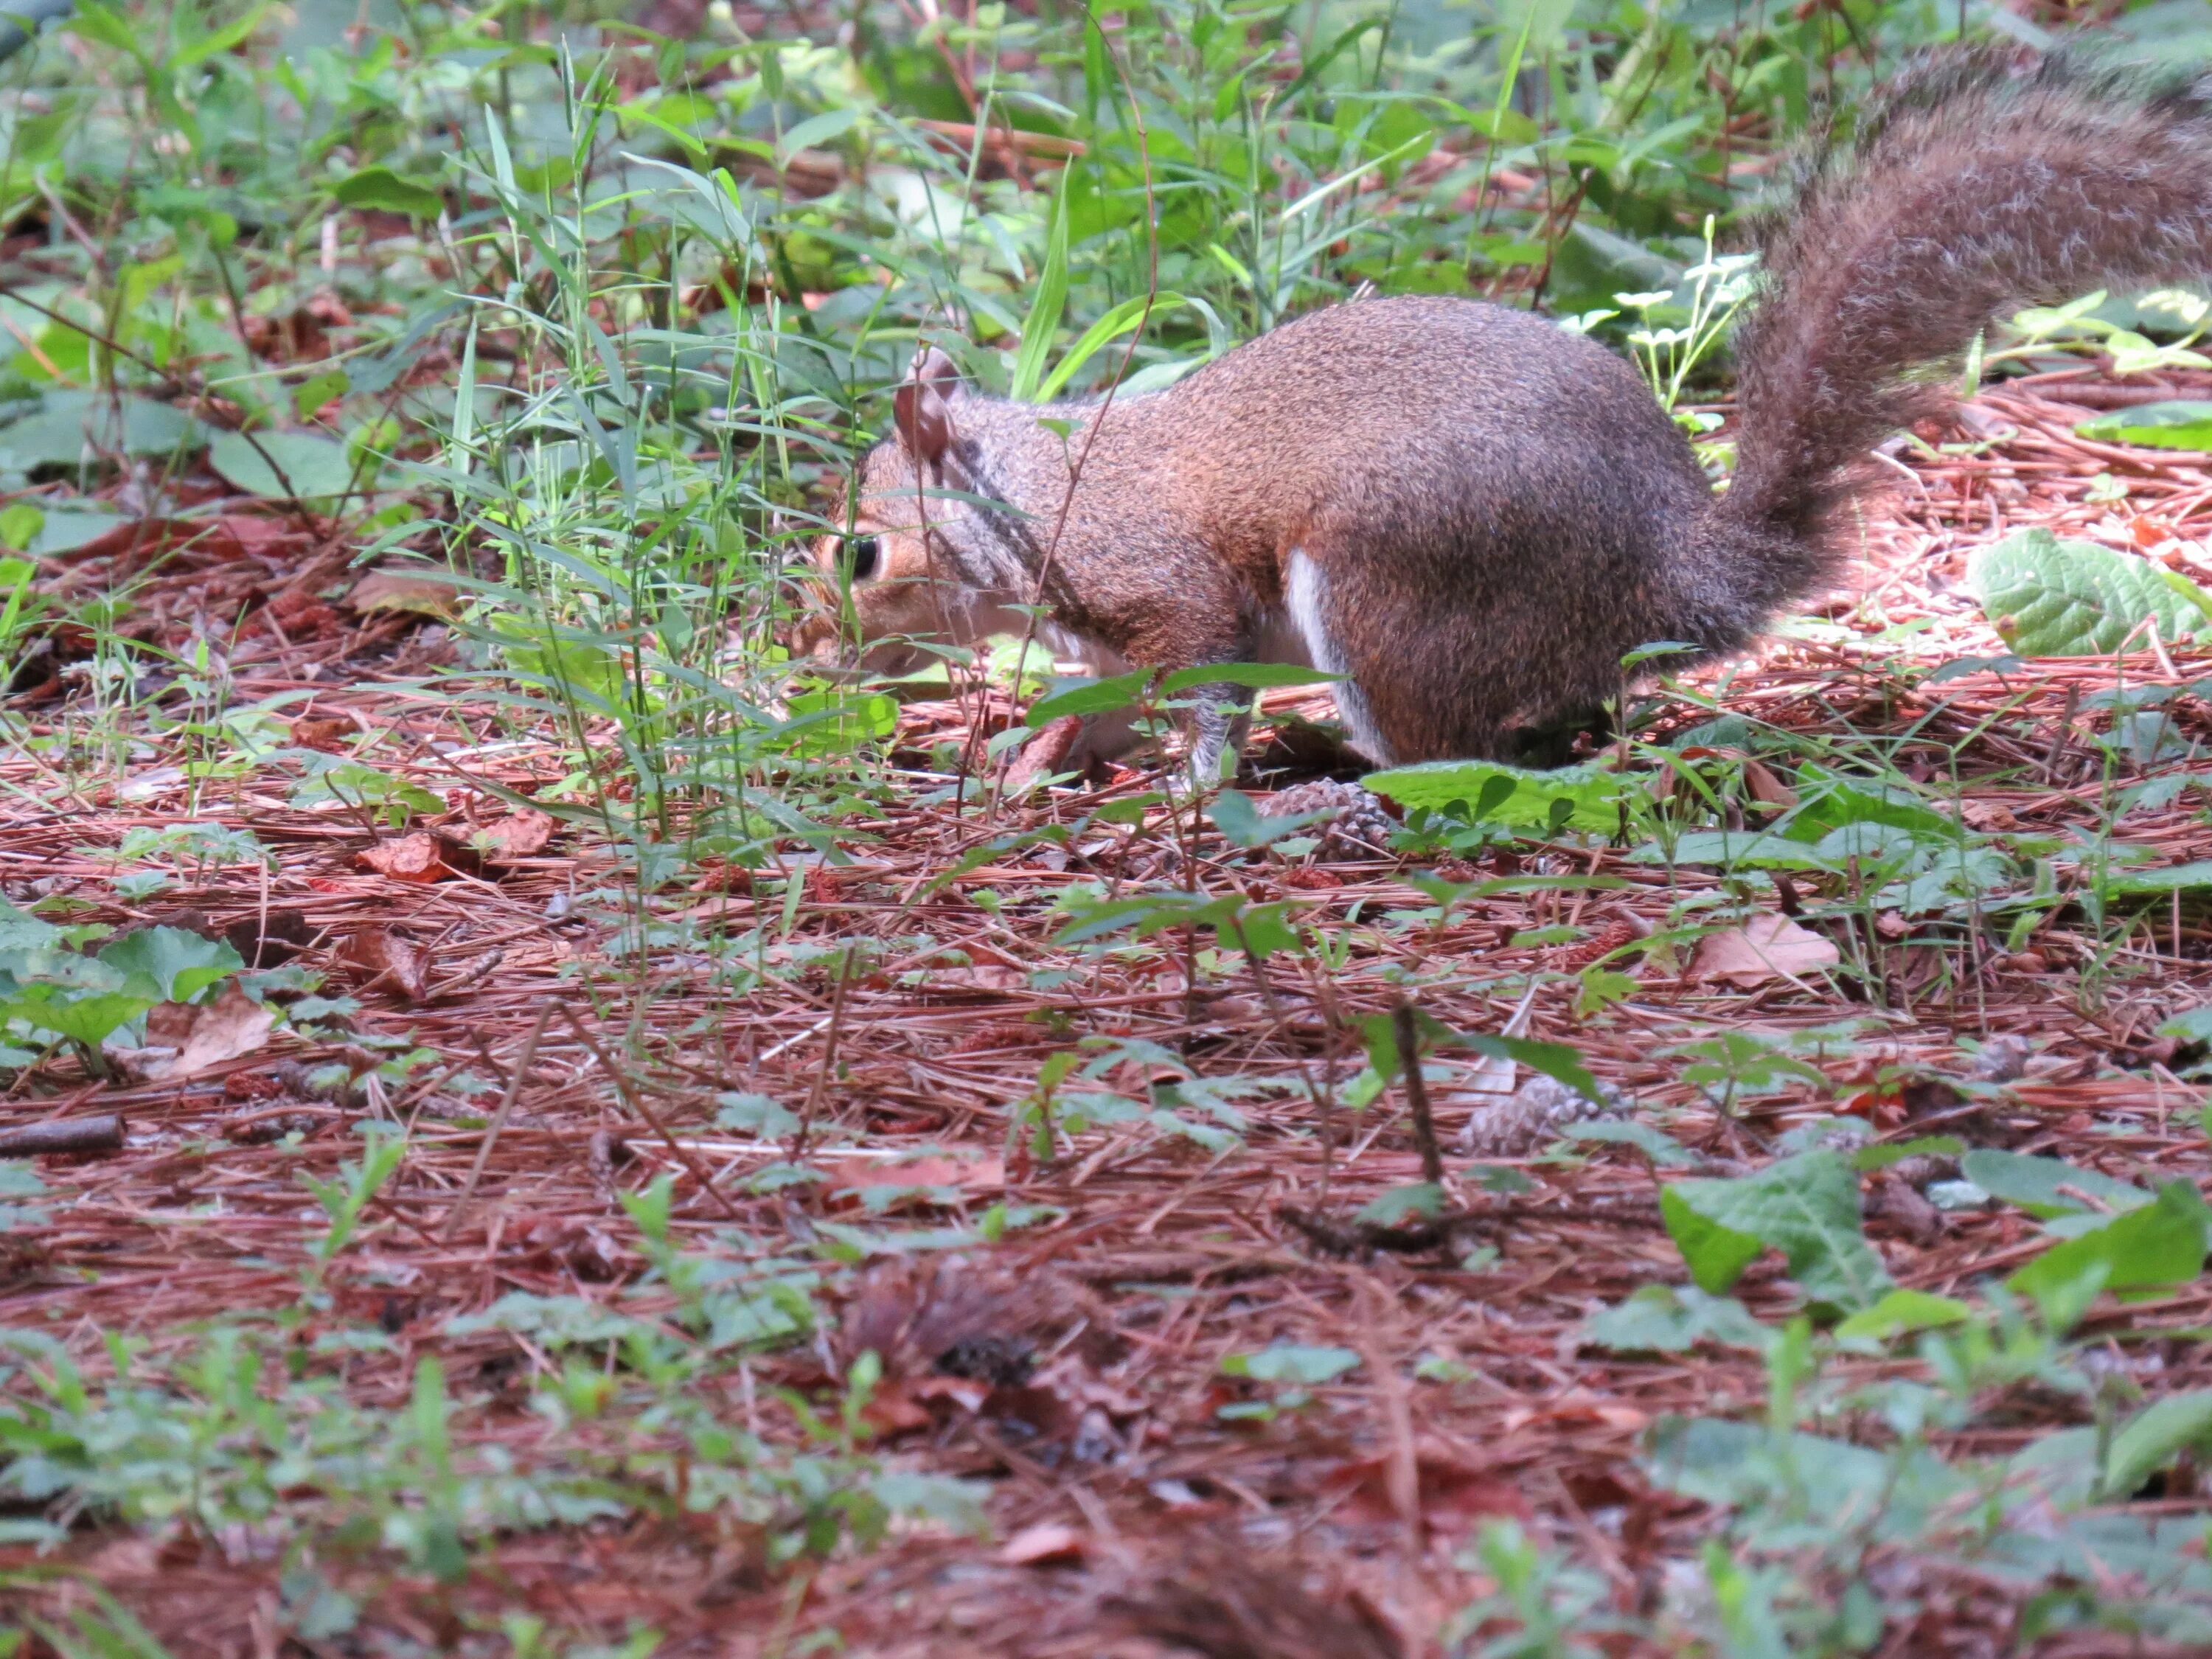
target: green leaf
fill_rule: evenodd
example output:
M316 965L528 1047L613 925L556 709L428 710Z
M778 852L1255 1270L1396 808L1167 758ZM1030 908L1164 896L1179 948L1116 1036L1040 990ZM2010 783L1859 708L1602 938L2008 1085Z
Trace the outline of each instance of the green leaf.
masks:
M2139 1188L2094 1171L2082 1170L2058 1158L2029 1156L1996 1149L1979 1148L1966 1153L1960 1159L1960 1173L1992 1196L2020 1206L2041 1219L2061 1215L2095 1212L2095 1205L2057 1190L2067 1186L2102 1203L2107 1211L2124 1212L2153 1203L2153 1195Z
M801 149L817 147L842 136L857 124L861 112L853 104L842 104L804 119L787 131L775 151L779 166L786 165Z
M2118 1291L2187 1283L2201 1273L2207 1249L2206 1209L2193 1186L2178 1180L2161 1187L2154 1203L2118 1216L2104 1226L2063 1241L2010 1276L2008 1287L2039 1301L2101 1269L2103 1287Z
M1594 1313L1584 1325L1585 1340L1618 1352L1681 1352L1706 1341L1717 1346L1762 1350L1771 1333L1734 1298L1708 1294L1695 1287L1653 1284L1643 1285L1622 1303Z
M313 432L264 430L249 438L241 433L220 434L209 446L209 464L222 476L242 491L270 499L317 499L343 495L352 487L355 468L343 442Z
M340 204L354 209L397 213L418 220L435 220L447 205L441 192L425 182L397 173L386 166L372 166L357 171L331 185L331 193Z
M1662 1216L1700 1287L1717 1294L1729 1288L1763 1246L1778 1249L1809 1299L1856 1311L1873 1304L1891 1285L1887 1272L1861 1231L1858 1179L1849 1161L1837 1152L1822 1148L1780 1161L1753 1176L1734 1180L1697 1179L1675 1182L1662 1193Z
M1022 325L1010 389L1012 400L1023 403L1036 401L1045 374L1046 364L1065 305L1068 285L1069 182L1073 169L1064 169L1053 200L1046 255L1032 302Z
M1586 1121L1563 1126L1562 1135L1571 1141L1629 1145L1643 1153L1655 1166L1680 1168L1694 1167L1698 1159L1671 1137L1650 1124L1631 1120Z
M804 758L849 754L867 743L884 741L896 732L898 705L895 698L882 693L856 693L832 688L791 694L786 702L792 718L777 730L786 751Z
M2212 1390L2197 1390L2161 1399L2136 1415L2112 1437L2100 1482L2100 1494L2106 1501L2124 1500L2137 1492L2149 1477L2168 1465L2185 1450L2212 1443Z
M70 388L46 392L38 410L0 429L0 469L21 471L77 466L88 453L129 456L178 454L206 442L206 429L186 411L144 398L128 396L112 401L104 395Z
M1897 1288L1889 1291L1877 1302L1847 1318L1835 1328L1834 1335L1839 1339L1866 1338L1887 1340L1905 1333L1941 1328L1966 1322L1972 1315L1971 1306L1959 1300L1907 1288Z
M2212 861L2203 860L2151 869L2107 871L2096 878L2094 884L2099 895L2105 896L2149 896L2212 889Z
M1223 791L1207 810L1209 817L1227 841L1246 849L1263 847L1293 835L1327 814L1328 808L1298 814L1267 815L1260 812L1250 798L1234 789Z
M2139 405L2094 416L2078 423L2075 429L2082 435L2099 441L2150 447L2204 452L2212 450L2212 401L2171 400Z
M1398 1227L1413 1221L1433 1219L1443 1212L1445 1203L1443 1188L1435 1183L1424 1182L1389 1188L1357 1212L1356 1219L1362 1224L1379 1227Z
M156 1000L117 992L100 992L71 997L24 995L0 1006L0 1024L20 1018L35 1028L50 1031L88 1048L96 1048L116 1030L149 1011Z
M1341 680L1346 677L1293 663L1233 663L1195 665L1170 672L1162 679L1162 695L1171 696L1187 690L1216 685L1231 685L1249 689L1267 689L1327 684Z
M1151 296L1135 295L1114 307L1089 328L1068 350L1038 388L1036 401L1048 404L1091 356L1114 338L1137 327L1146 317L1188 302L1182 295L1170 292Z
M1698 1211L1688 1199L1679 1194L1680 1182L1662 1189L1660 1199L1662 1218L1699 1289L1710 1294L1719 1295L1729 1290L1765 1248L1757 1237L1720 1225Z
M1431 762L1370 774L1362 781L1366 787L1407 808L1447 811L1463 803L1475 821L1549 829L1554 820L1556 803L1569 803L1565 823L1579 829L1612 830L1620 827L1620 803L1631 786L1618 774L1592 763L1547 771L1532 771L1489 761Z
M4 898L0 898L0 951L30 951L58 949L64 943L63 929L20 908Z
M1060 683L1060 689L1032 703L1024 718L1034 729L1067 715L1085 715L1116 711L1137 701L1152 676L1150 671L1142 670L1097 680L1076 680Z
M1357 1367L1361 1363L1358 1352L1347 1348L1277 1344L1256 1352L1231 1353L1222 1358L1219 1367L1224 1375L1262 1382L1316 1384L1326 1382Z
M2081 539L2061 541L2046 529L2021 532L1974 556L1968 568L1968 583L2008 646L2023 656L2108 655L2131 641L2131 648L2148 648L2147 621L2154 621L2160 639L2169 644L2187 640L2203 621L2203 613L2174 591L2151 563Z
M227 941L210 939L186 930L166 927L151 927L137 931L100 950L97 960L125 975L125 990L164 1001L186 1002L212 984L245 968L243 958Z

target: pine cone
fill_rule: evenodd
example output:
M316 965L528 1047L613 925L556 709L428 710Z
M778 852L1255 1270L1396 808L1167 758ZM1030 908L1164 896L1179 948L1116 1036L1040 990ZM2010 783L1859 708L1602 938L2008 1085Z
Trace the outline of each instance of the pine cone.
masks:
M1316 851L1320 856L1352 859L1389 856L1389 839L1400 826L1379 797L1359 785L1323 779L1304 783L1279 792L1256 804L1262 817L1289 817L1313 812L1326 813L1309 828L1322 844Z
M1460 1136L1460 1150L1482 1156L1522 1156L1536 1151L1557 1138L1563 1127L1575 1122L1627 1115L1632 1103L1614 1085L1600 1083L1604 1104L1593 1103L1574 1089L1547 1075L1537 1074L1523 1084L1508 1102L1478 1111Z

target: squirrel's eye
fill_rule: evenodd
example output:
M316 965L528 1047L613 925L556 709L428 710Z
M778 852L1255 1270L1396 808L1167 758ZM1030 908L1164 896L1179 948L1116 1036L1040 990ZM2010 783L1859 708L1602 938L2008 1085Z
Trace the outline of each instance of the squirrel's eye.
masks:
M875 536L847 537L845 543L845 559L853 580L866 580L875 574L880 561L880 540Z

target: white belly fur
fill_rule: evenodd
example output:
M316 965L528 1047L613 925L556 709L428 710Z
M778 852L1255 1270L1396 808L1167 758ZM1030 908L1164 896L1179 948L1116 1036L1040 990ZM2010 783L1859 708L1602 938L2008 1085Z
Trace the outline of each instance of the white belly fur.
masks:
M1349 672L1346 660L1328 631L1325 617L1328 579L1318 565L1302 550L1293 550L1286 564L1285 597L1288 628L1271 627L1262 634L1266 660L1297 662L1335 675ZM1365 698L1356 682L1347 678L1334 683L1333 691L1339 714L1352 744L1380 766L1393 764L1389 746L1376 729ZM1296 648L1281 651L1270 649L1278 634L1296 641Z

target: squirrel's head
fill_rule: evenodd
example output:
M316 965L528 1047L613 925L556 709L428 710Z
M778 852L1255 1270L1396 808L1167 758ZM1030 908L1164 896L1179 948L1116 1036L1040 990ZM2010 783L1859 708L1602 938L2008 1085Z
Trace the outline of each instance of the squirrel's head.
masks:
M971 446L963 444L955 420L955 401L963 388L957 368L945 354L933 346L917 356L911 374L894 395L895 430L863 455L839 516L848 526L818 538L812 552L826 608L799 632L799 647L821 662L836 658L843 635L836 617L840 595L849 590L866 669L884 673L909 672L929 659L910 640L969 644L1006 627L1004 605L1019 600L1019 566L1002 547L1007 532L972 502L979 493Z

